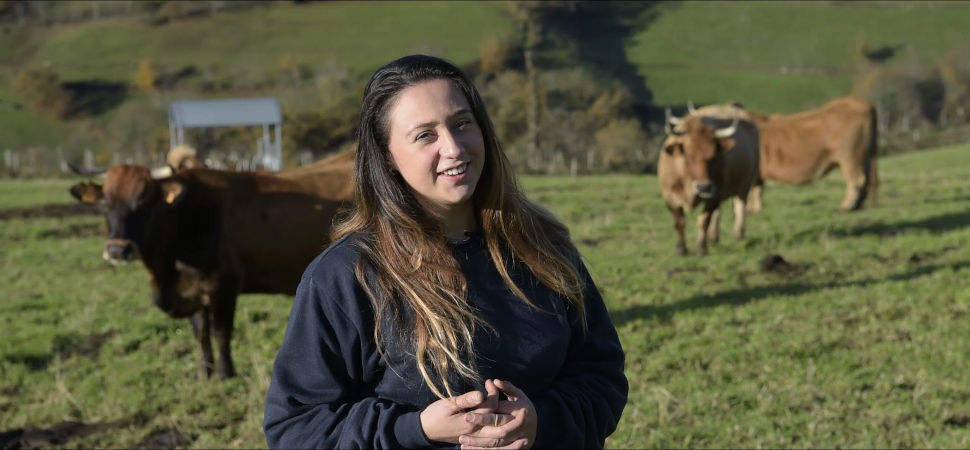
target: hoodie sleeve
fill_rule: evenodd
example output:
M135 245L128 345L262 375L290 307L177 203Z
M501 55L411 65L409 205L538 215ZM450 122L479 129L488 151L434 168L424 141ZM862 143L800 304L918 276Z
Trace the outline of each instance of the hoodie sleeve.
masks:
M371 313L360 305L369 305L365 295L356 283L348 279L329 281L313 275L306 275L299 285L291 311L283 343L276 358L265 407L264 430L269 448L414 448L431 446L420 427L419 409L380 398L373 392L383 371L371 332L373 320Z
M579 326L574 326L568 355L559 375L550 388L530 399L537 410L538 424L534 448L603 448L606 437L614 431L627 401L628 382L624 372L625 355L619 341L617 333L600 294L586 268L581 265L580 275L585 277L586 289L584 293L585 312L588 326L585 336Z

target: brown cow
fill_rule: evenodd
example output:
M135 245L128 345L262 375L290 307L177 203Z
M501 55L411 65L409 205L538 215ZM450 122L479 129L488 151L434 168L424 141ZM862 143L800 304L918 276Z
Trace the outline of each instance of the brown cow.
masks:
M235 374L230 345L237 296L241 293L280 293L293 295L305 266L328 244L328 234L335 214L349 199L342 192L324 197L306 186L317 186L306 179L314 176L311 171L290 179L266 173L191 169L182 170L167 178L153 179L147 166L121 165L107 170L103 186L87 183L76 185L71 191L79 200L88 203L95 199L106 207L108 237L102 255L111 262L125 262L140 258L150 273L152 299L157 306L172 317L189 317L201 350L200 374L208 377L214 368L209 329L215 334L220 353L217 369L222 379ZM344 185L350 184L351 173L345 166L322 164L316 167L327 176L338 177Z
M714 105L695 110L691 109L693 114L717 117L728 117L735 115L754 122L759 126L760 140L759 152L761 179L788 184L806 184L819 179L838 165L846 181L846 192L839 210L850 211L862 208L869 194L875 202L878 194L877 151L877 131L876 110L868 101L853 97L844 97L833 100L819 108L788 115L773 115L769 116L745 109L736 104ZM760 210L760 190L756 195L758 202L756 208Z
M658 178L660 182L664 201L674 218L674 224L677 235L677 253L686 254L684 234L687 213L698 204L703 204L703 210L697 221L698 229L698 252L702 255L706 254L708 241L717 242L717 219L720 203L727 198L734 197L735 222L733 232L738 240L744 236L745 203L751 188L758 179L757 130L752 123L735 118L730 124L721 119L690 116L671 127L673 120L668 111L667 137L663 145L658 164Z

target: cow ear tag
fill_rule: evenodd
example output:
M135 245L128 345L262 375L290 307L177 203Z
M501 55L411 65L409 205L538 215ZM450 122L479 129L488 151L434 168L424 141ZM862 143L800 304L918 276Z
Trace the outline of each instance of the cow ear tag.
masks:
M174 204L182 194L184 190L184 187L181 183L173 181L167 181L162 184L162 188L164 193L164 199L167 204Z

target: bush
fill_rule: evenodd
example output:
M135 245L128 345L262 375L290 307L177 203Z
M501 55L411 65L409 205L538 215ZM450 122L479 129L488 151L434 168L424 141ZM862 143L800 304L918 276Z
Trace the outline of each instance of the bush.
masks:
M970 119L970 41L969 41L955 47L944 55L937 64L937 68L943 89L943 101L939 121L941 125L948 125L952 123L967 123Z
M529 94L526 74L508 69L492 77L481 76L476 81L482 88L482 92L500 141L504 143L511 162L518 170L542 173L587 173L618 169L639 172L652 165L655 155L647 150L652 145L632 111L632 96L627 88L615 81L603 82L582 68L541 72L539 84L539 148L536 154L528 154L526 115L529 104Z
M642 129L638 120L634 118L626 118L611 121L597 131L595 135L596 152L599 156L597 169L612 171L641 172L652 164L658 156L656 148L651 145L649 139Z
M39 114L51 118L60 119L66 116L70 109L72 100L69 92L62 86L59 77L49 65L30 66L18 72L12 83L13 90L25 103L30 109Z
M158 76L158 72L155 61L149 59L142 59L138 65L134 77L134 83L139 90L147 92L154 90Z
M305 80L309 79L313 74L307 66L290 53L285 53L280 58L278 62L276 71L277 77L282 84L289 85L298 85Z
M509 68L516 59L520 50L515 44L509 36L492 36L485 39L480 46L480 72L488 74L497 74Z

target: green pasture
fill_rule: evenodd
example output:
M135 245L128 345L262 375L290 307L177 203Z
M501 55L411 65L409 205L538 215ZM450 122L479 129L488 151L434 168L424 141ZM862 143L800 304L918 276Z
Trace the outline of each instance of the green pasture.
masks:
M625 47L626 57L642 78L656 105L682 105L689 100L699 103L717 103L738 100L753 108L773 112L785 113L817 106L834 96L848 95L858 54L858 44L864 40L871 51L883 46L898 47L893 60L908 59L929 64L957 45L967 43L966 23L970 23L970 4L963 2L911 2L739 1L735 2L659 2L628 22L633 31Z
M407 53L430 52L464 64L478 60L480 44L484 38L510 29L514 26L506 17L504 4L497 2L407 2L336 2L314 5L281 4L270 7L218 13L209 18L183 20L160 26L132 21L107 20L63 27L51 35L35 53L34 59L53 61L58 72L67 80L97 79L127 82L132 81L138 62L144 58L152 59L174 70L193 65L200 70L212 70L222 77L230 77L235 70L250 69L272 72L278 68L283 55L288 54L313 68L330 60L358 73L370 72L385 62Z
M967 448L970 444L970 387L967 383L970 323L970 144L881 159L880 203L857 213L836 213L844 188L838 172L812 185L797 187L768 184L764 212L748 219L747 238L739 243L730 237L731 212L723 215L721 240L706 258L674 256L673 229L654 176L530 177L523 180L529 194L556 212L569 226L608 305L626 352L630 397L618 429L606 444L615 448ZM291 299L285 296L249 295L240 298L233 350L240 376L224 382L195 380L198 353L188 321L167 319L148 299L148 276L140 264L112 267L100 258L104 220L95 215L25 219L9 217L11 209L72 202L66 190L75 180L0 180L0 320L5 334L0 347L0 431L28 427L46 429L71 420L87 425L55 446L67 448L161 446L197 448L264 448L261 428L263 405L273 358L283 335ZM779 254L790 264L783 270L764 272L759 263L768 254Z

